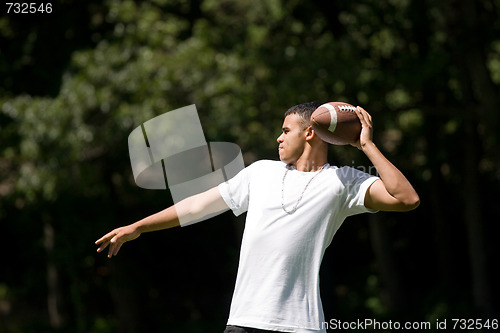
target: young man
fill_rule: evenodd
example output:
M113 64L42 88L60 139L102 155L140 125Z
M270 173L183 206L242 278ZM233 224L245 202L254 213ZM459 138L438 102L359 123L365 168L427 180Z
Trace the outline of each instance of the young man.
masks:
M229 208L237 215L247 212L237 277L226 333L278 332L317 333L326 331L320 326L324 321L319 289L319 269L323 255L334 235L346 217L364 212L389 211L409 211L419 206L419 197L407 179L392 163L387 160L372 141L372 118L361 106L356 111L362 125L361 135L356 147L364 152L376 168L380 177L374 177L350 167L338 168L327 163L327 144L318 137L309 122L310 116L321 103L306 103L292 107L286 112L281 135L277 138L280 161L258 161L247 167L230 180L205 192L186 199L173 206L130 225L113 230L97 241L99 253L109 246L108 257L116 256L122 244L138 237L141 233L173 227L207 215L223 211Z

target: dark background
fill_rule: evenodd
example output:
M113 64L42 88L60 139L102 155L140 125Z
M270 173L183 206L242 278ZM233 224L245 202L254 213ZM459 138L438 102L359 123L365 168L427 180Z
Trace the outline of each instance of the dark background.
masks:
M420 208L408 213L383 213L355 216L345 221L325 256L321 273L322 294L326 318L345 321L370 319L434 323L455 318L500 320L498 298L499 166L500 0L313 1L191 0L122 1L69 0L52 2L52 13L16 14L1 4L0 36L0 332L222 332L226 320L235 279L244 218L228 213L192 226L147 234L123 247L118 257L111 260L95 252L94 240L116 227L128 224L172 204L169 191L142 190L133 183L126 138L133 129L153 117L186 105L196 104L207 140L233 142L241 147L246 165L263 158L277 159L276 143L285 111L292 105L312 100L343 101L362 106L374 116L375 142L389 159L406 174L422 198ZM369 161L354 147L330 147L330 164L369 168Z

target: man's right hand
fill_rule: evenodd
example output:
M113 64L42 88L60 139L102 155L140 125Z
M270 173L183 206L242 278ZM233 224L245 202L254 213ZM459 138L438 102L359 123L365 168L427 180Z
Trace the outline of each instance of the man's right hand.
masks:
M126 226L115 229L105 235L95 242L96 245L99 245L97 252L102 252L105 248L109 246L108 258L110 258L117 255L121 247L125 242L133 240L139 237L141 234L138 230L137 226L133 224Z

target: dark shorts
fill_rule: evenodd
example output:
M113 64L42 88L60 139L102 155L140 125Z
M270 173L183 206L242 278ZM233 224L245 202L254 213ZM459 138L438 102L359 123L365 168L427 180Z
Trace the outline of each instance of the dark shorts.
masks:
M225 333L275 333L277 332L273 331L258 329L245 327L233 326L227 326L224 332Z

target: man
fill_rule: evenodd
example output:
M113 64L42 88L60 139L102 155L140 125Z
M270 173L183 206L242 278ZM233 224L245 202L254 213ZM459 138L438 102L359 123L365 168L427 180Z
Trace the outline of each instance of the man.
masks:
M247 211L245 227L242 241L238 273L226 333L278 332L317 333L326 331L320 325L325 321L319 292L319 269L324 252L346 217L364 212L389 211L409 211L419 206L419 197L407 179L392 163L387 160L372 141L372 117L359 106L356 111L362 125L361 135L355 146L364 152L376 168L380 177L374 177L350 167L338 168L327 163L328 145L318 137L309 122L312 112L321 104L311 102L295 106L286 111L281 135L277 138L280 161L258 161L247 167L230 180L205 192L186 199L173 206L130 225L113 230L98 240L98 253L109 247L108 257L116 256L122 244L138 237L141 233L173 227L204 216L231 209L236 216Z

